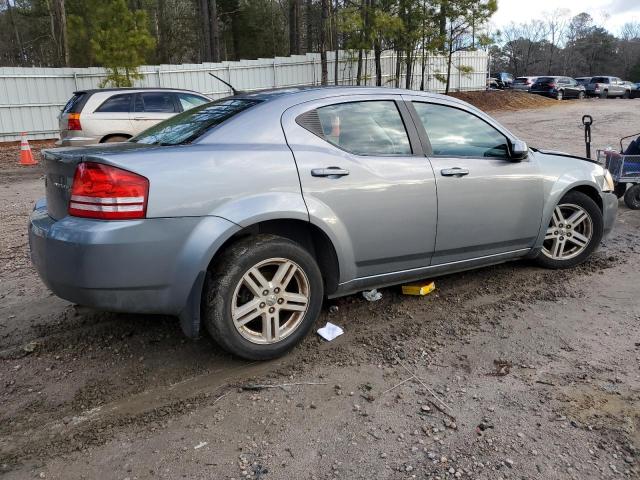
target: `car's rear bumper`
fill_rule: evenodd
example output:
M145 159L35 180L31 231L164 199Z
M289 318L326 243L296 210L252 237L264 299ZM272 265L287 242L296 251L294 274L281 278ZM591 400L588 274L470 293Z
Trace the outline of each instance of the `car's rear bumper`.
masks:
M220 217L188 217L117 221L105 221L68 217L56 221L48 215L44 201L39 201L30 217L29 238L32 261L44 283L58 296L72 302L109 311L179 315L185 310L194 283L222 243L240 227Z
M99 139L92 137L85 137L79 136L81 137L65 137L61 138L56 142L56 146L68 147L69 146L85 146L99 143Z
M602 193L603 205L603 212L604 234L604 239L610 234L614 227L618 209L619 200L615 194L611 193Z

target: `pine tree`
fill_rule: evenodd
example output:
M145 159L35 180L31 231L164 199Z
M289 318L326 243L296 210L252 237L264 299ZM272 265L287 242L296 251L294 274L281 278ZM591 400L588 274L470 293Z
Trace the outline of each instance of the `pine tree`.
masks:
M95 11L96 20L96 29L91 40L91 46L96 60L108 70L108 75L100 86L112 85L118 87L125 87L132 86L134 80L141 77L137 70L138 66L144 63L147 55L151 52L155 45L155 41L149 31L146 12L141 10L131 11L124 0L103 0Z

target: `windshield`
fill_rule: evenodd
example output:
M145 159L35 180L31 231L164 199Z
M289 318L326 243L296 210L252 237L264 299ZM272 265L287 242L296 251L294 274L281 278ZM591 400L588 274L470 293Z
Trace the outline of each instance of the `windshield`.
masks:
M192 142L211 128L220 124L239 113L257 104L261 100L228 98L205 104L172 117L146 130L130 140L132 142L147 144L176 145Z

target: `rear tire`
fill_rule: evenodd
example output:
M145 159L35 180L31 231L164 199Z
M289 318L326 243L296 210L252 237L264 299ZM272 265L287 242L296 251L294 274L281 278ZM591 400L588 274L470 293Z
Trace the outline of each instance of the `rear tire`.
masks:
M583 100L585 97L585 92L581 91L578 94L578 98L579 100Z
M562 91L558 91L556 94L556 100L561 101L563 100L563 93Z
M320 313L324 294L322 276L315 259L300 245L282 237L261 234L240 240L226 249L208 274L203 291L203 320L209 333L220 346L231 353L249 360L265 360L281 356L296 345L309 332Z
M608 91L604 90L606 91L604 91L600 94L600 98L602 99L606 99L608 96Z
M631 98L630 97L630 92L629 90L625 90L625 93L624 93L622 98L627 99Z
M130 137L123 136L119 135L113 135L103 140L101 143L115 143L126 142Z
M624 201L628 208L635 210L640 210L640 184L636 184L627 190L624 196Z
M552 218L546 232L542 251L535 261L540 265L546 268L557 269L571 268L584 262L598 247L602 238L604 230L603 215L597 204L586 194L576 191L570 191L563 197L555 208Z

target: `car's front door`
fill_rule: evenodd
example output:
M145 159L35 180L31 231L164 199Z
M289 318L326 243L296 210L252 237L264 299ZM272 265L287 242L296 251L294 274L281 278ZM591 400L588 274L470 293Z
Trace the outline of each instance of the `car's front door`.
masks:
M435 246L437 215L436 187L433 171L422 150L415 127L399 95L352 95L315 101L292 107L281 117L286 136L298 167L303 195L312 221L332 231L338 249L347 261L341 265L341 281L428 266Z
M143 92L136 94L134 106L134 111L132 114L132 123L135 135L178 113L181 109L175 93L168 91L156 91L152 92Z
M428 156L435 172L438 198L438 227L436 243L432 264L436 265L525 250L532 247L540 229L543 206L543 189L542 178L534 158L530 157L521 161L512 161L509 157L510 144L506 136L487 120L455 103L427 103L423 97L407 97L415 110L413 117L428 141Z

